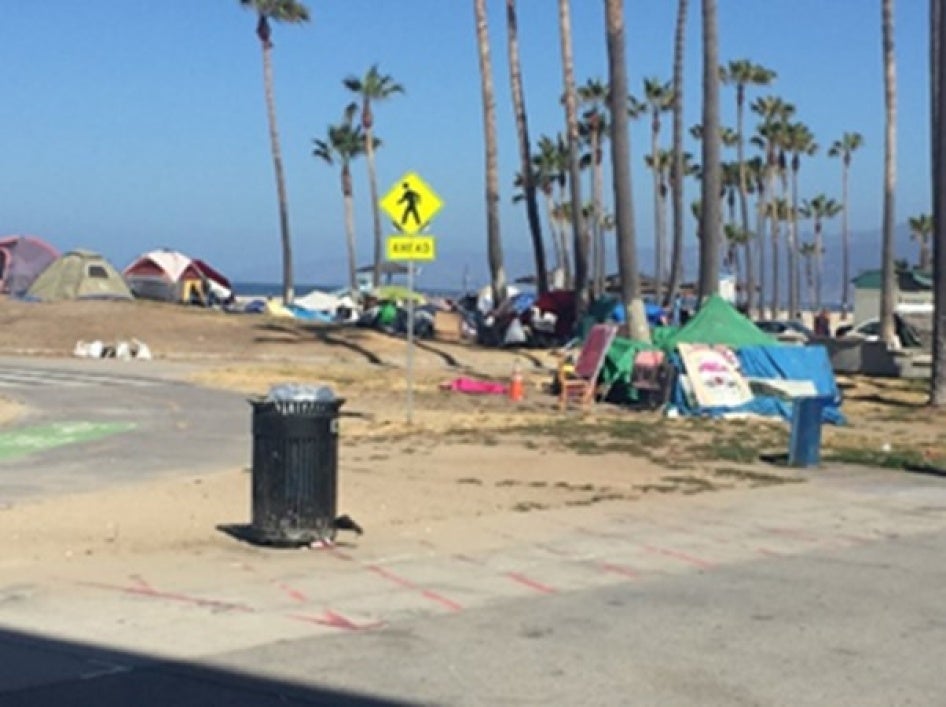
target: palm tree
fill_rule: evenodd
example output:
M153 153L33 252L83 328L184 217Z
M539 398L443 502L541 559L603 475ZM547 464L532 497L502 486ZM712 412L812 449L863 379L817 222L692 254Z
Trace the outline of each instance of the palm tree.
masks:
M765 318L765 276L766 268L764 227L766 215L765 206L765 166L761 157L755 156L747 162L747 175L750 192L756 195L756 227L755 231L758 247L758 290L759 294L758 307L758 315L760 319Z
M518 24L516 0L506 0L506 15L508 60L511 88L520 154L520 174L523 178L523 185L527 216L532 241L536 273L536 285L540 294L548 291L548 285L545 252L538 209L536 188L530 163L531 144L529 138L528 125L522 79L518 40Z
M799 255L804 259L805 271L809 307L820 311L821 305L820 295L816 294L816 280L814 262L819 257L818 250L816 243L809 242L800 244L799 249Z
M701 301L718 292L719 279L720 211L718 196L721 186L720 143L716 137L719 133L719 72L717 18L717 0L702 0L703 68L703 100L702 123L709 138L702 140L702 162L703 166L701 227L699 293Z
M557 211L554 192L557 186L559 204L564 200L564 188L566 183L567 151L561 137L554 139L547 136L541 136L538 141L536 154L531 158L537 175L536 180L546 200L546 206L556 258L556 267L562 271L566 287L572 287L572 276L565 229Z
M659 136L661 124L661 114L672 109L674 100L671 83L648 77L644 82L644 98L647 111L651 118L651 155L653 190L655 253L654 282L656 300L660 302L662 295L662 288L665 272L665 259L664 254L666 237L664 222L658 216L661 209L660 186L660 176L657 170L659 148Z
M848 228L849 198L848 186L849 176L849 171L853 153L863 145L863 137L857 132L845 132L841 139L834 142L828 152L828 157L840 157L842 164L842 300L842 316L846 317L849 310L850 252L849 232Z
M882 35L884 78L885 119L884 182L883 213L882 269L880 313L880 337L889 345L894 342L896 334L894 318L896 278L894 266L895 193L896 181L896 70L894 46L894 0L882 0Z
M666 150L658 150L656 154L646 154L643 161L655 176L655 187L657 199L655 214L655 230L663 239L666 229L666 204L669 187L670 174L673 164L673 157L671 152ZM658 289L665 273L663 268L665 264L662 257L658 262L660 269L655 271L654 276L655 296L659 298L660 294Z
M276 180L282 252L283 276L283 301L290 304L294 297L292 249L287 196L276 113L271 52L273 45L271 39L272 30L271 23L300 24L309 21L309 10L305 5L297 0L240 0L240 5L258 14L256 33L261 44L264 76L264 91L269 126L270 142Z
M506 278L504 268L499 215L499 199L498 150L496 128L495 101L485 0L473 0L476 28L483 109L485 148L485 184L487 227L487 246L493 301L497 305L506 299Z
M600 80L589 80L577 89L577 96L579 103L587 107L580 128L587 136L590 150L587 160L591 167L593 204L594 212L592 216L592 251L591 268L593 273L594 293L599 296L603 290L605 275L604 271L605 265L603 238L601 228L601 217L603 213L603 203L602 144L609 128L606 110L609 91L608 85Z
M373 285L378 288L381 278L382 246L382 238L379 201L374 153L374 119L373 104L387 99L396 94L404 93L404 87L388 75L379 73L378 64L373 64L363 77L349 76L342 82L346 88L360 97L361 103L361 124L365 139L365 152L369 178L369 184L372 207L374 241L373 274Z
M353 199L353 187L350 167L351 161L364 152L364 137L360 126L353 123L354 116L358 109L357 104L351 103L345 110L342 122L336 125L329 126L325 140L314 139L313 156L321 159L329 165L339 164L341 172L341 189L343 197L346 231L346 237L349 271L349 287L354 292L358 290ZM380 144L375 137L375 148Z
M762 122L757 129L757 135L752 137L751 142L762 149L764 155L762 189L760 194L765 210L763 214L770 222L770 238L773 250L772 254L773 284L771 296L771 313L773 318L778 317L779 301L778 274L778 230L773 210L767 206L775 197L775 181L780 165L780 146L786 123L794 113L794 106L775 96L758 97L749 108L761 117ZM761 243L765 235L760 230L759 239Z
M776 73L747 59L729 61L725 67L721 67L721 78L724 84L736 86L736 131L738 136L737 151L737 162L740 168L739 187L742 229L749 234L748 195L749 190L744 152L744 114L746 91L747 86L766 86L776 79ZM746 245L747 273L747 306L750 311L753 307L755 285L752 271L751 236Z
M932 0L930 10L931 98L931 149L933 209L933 239L934 319L932 369L930 392L930 405L941 409L946 407L946 226L946 169L946 144L942 136L942 116L946 111L946 73L941 69L944 57L944 44L946 40L946 9L942 0Z
M771 225L772 285L771 312L773 318L778 318L780 310L780 296L779 277L780 273L779 262L779 236L783 224L789 222L791 208L789 203L785 198L779 197L765 203L765 213ZM790 318L795 313L790 313Z
M609 72L611 120L611 150L618 263L621 285L621 299L626 311L626 333L633 339L646 342L650 342L650 333L641 296L635 239L632 183L630 167L630 144L627 105L628 85L624 21L624 0L605 0L607 48Z
M823 194L819 194L810 200L804 200L798 212L801 217L813 220L814 238L814 250L811 256L814 258L815 306L818 310L822 307L823 255L825 250L823 242L823 221L832 218L843 211L842 206L836 201Z
M799 243L797 225L798 205L798 176L802 155L812 156L817 152L818 147L809 128L801 122L788 124L785 133L785 147L791 153L792 199L792 218L790 224L789 261L790 284L789 306L793 316L799 311L799 271L797 257L799 250Z
M682 176L684 172L683 143L683 99L685 34L688 0L679 0L674 39L672 91L673 96L672 119L672 144L673 160L671 184L672 218L672 236L670 277L665 304L669 304L676 298L683 276L684 217L683 208L683 181Z
M916 217L911 217L908 222L911 234L911 238L919 244L919 251L918 268L925 272L930 272L932 269L931 237L934 231L933 217L929 214L922 214Z
M566 121L566 140L568 152L568 171L572 204L582 204L580 176L579 135L572 41L569 0L558 0L558 7ZM587 305L588 253L589 249L580 208L573 208L572 213L572 231L574 246L576 309L579 316L584 313Z

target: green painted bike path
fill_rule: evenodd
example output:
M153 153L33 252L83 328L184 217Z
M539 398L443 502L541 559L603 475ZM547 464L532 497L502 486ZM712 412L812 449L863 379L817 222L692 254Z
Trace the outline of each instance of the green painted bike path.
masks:
M60 422L11 430L0 433L0 461L19 458L35 453L62 446L101 439L135 429L138 425L128 422L97 422L81 421L79 422Z

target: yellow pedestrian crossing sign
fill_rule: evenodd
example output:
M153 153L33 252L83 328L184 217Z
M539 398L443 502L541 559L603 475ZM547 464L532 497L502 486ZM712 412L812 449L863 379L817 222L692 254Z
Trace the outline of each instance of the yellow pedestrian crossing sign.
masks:
M398 229L403 233L410 235L417 234L429 223L442 207L442 202L438 195L415 172L408 172L398 180L380 202L380 206L390 217Z
M436 247L434 235L393 235L388 237L387 244L387 259L391 261L433 261L436 257Z

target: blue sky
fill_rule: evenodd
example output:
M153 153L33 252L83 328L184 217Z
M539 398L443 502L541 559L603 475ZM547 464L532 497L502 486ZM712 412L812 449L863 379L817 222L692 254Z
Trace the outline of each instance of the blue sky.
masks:
M101 251L121 267L142 251L167 245L210 260L237 280L276 281L280 272L278 218L262 88L260 48L254 33L255 18L234 0L46 0L6 8L0 38L0 131L4 166L0 174L0 233L34 233L62 248L87 247ZM297 281L331 283L344 280L344 232L338 172L311 157L311 146L350 99L341 79L364 71L374 62L406 86L406 94L377 107L377 133L386 143L376 158L382 193L406 170L418 171L446 203L430 230L438 236L439 260L423 270L423 285L458 287L466 264L474 280L486 279L482 124L472 0L311 0L312 24L274 29L274 62L279 119L288 185ZM798 117L811 127L822 150L801 167L801 190L806 196L822 192L840 199L840 164L826 157L826 147L845 131L861 131L867 144L853 159L851 224L854 231L877 231L881 222L883 127L880 0L719 0L721 60L746 57L778 71L778 82L766 90L796 104ZM900 0L896 17L899 98L897 222L929 209L927 1ZM532 136L557 133L563 123L556 3L551 0L519 0L523 73ZM502 233L511 277L531 270L524 210L510 203L517 156L506 61L504 1L489 0L503 189ZM640 0L628 3L628 56L632 91L638 92L645 76L670 77L676 1ZM601 0L572 0L577 81L606 76L603 5ZM653 217L649 176L642 163L650 138L646 120L632 126L632 158L637 229L643 265L649 264ZM700 121L700 1L692 0L687 35L685 106L687 126ZM358 248L363 264L371 257L371 221L365 164L354 164ZM722 88L723 123L735 123L733 90ZM826 227L827 248L835 245L839 222ZM690 183L688 200L698 196L698 185Z

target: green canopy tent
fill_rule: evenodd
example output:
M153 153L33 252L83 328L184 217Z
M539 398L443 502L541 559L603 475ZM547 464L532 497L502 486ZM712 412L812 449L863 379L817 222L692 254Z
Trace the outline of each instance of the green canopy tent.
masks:
M705 301L698 311L685 325L662 341L662 347L667 353L671 352L681 343L724 345L734 349L752 345L767 346L780 344L777 340L764 332L719 295L713 295Z

